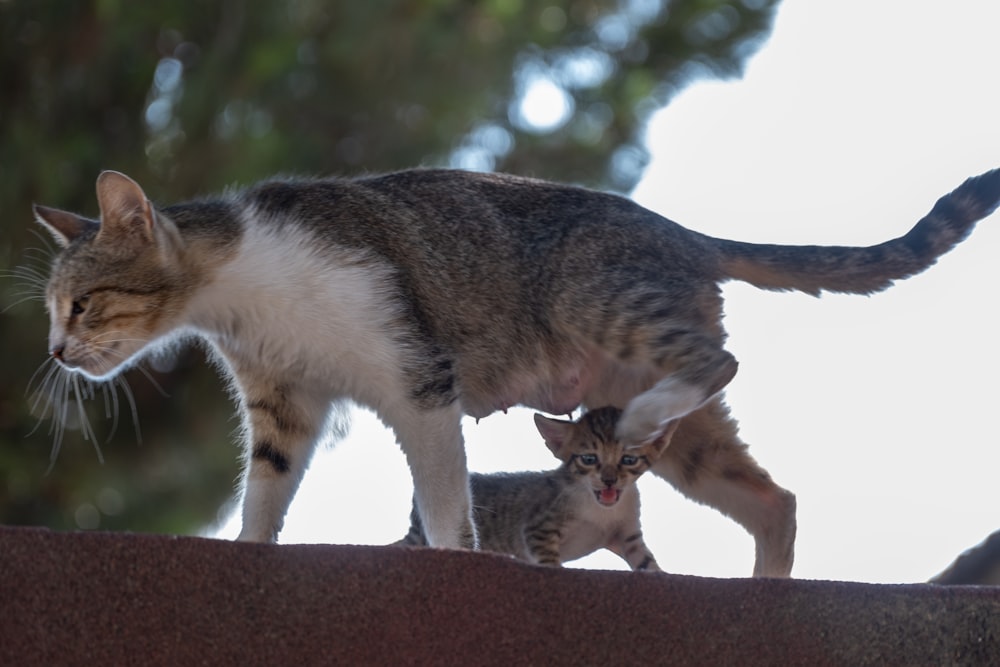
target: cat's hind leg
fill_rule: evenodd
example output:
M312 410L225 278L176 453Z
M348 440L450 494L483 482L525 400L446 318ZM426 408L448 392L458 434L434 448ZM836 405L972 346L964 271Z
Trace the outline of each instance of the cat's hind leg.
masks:
M794 495L776 484L769 475L750 455L745 444L738 438L737 427L720 398L716 397L706 405L682 419L667 450L652 467L652 471L670 482L688 497L717 509L742 525L754 537L756 553L753 575L764 577L789 577L793 564L796 529L796 501Z
M736 374L738 365L734 357L713 337L700 332L680 329L667 331L652 338L643 356L653 367L664 370L663 376L652 387L633 397L626 405L616 430L618 437L627 443L639 445L649 442L661 436L671 422L696 410L723 389Z
M471 511L471 502L464 442L461 429L462 413L458 401L434 408L410 406L400 414L382 416L393 427L412 473L415 499L427 544L434 547L473 549L477 547L476 533Z

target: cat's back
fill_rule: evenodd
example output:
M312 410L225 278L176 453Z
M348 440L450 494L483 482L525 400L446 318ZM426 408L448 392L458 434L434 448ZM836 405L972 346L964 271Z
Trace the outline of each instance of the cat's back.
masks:
M415 169L355 178L276 178L258 183L241 192L239 199L261 223L275 226L298 225L342 243L388 248L395 242L415 242L442 246L446 252L460 238L478 234L477 248L500 243L507 247L525 245L544 249L566 244L569 233L599 229L612 240L620 232L639 236L652 232L654 238L691 241L691 233L672 221L655 214L619 195L513 175L444 169Z
M427 302L450 303L474 294L490 302L473 319L494 313L504 315L513 302L541 302L591 280L596 273L628 282L638 277L663 283L675 276L703 275L713 280L714 251L703 237L620 196L579 187L508 175L439 169L416 169L359 178L273 179L248 188L239 197L251 221L283 235L293 230L304 231L322 247L349 249L379 260L399 274L415 293L437 297Z

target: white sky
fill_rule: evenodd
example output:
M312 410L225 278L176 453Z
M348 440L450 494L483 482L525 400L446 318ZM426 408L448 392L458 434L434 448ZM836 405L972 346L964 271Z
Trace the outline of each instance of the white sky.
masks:
M1000 526L997 486L1000 444L992 413L1000 396L995 257L1000 256L1000 216L994 215L957 249L925 273L872 298L765 293L739 283L726 286L728 346L742 364L726 394L753 454L779 483L797 494L799 529L793 577L880 582L924 581ZM781 5L773 34L740 81L693 84L652 120L648 137L654 160L634 195L639 202L691 228L717 236L759 242L868 245L900 235L964 178L1000 165L1000 5L992 0L923 1L787 0ZM288 515L280 541L380 544L397 540L406 531L412 487L405 462L393 438L370 413L361 412L348 439L317 456ZM748 576L753 564L753 541L736 523L681 496L663 481L650 475L641 480L646 540L666 571L707 576ZM528 410L512 410L464 427L471 469L483 471L552 468L556 463L535 432ZM574 566L627 570L625 563L606 552L576 562ZM230 520L220 534L233 537L239 528ZM367 479L374 462L385 469L378 478Z

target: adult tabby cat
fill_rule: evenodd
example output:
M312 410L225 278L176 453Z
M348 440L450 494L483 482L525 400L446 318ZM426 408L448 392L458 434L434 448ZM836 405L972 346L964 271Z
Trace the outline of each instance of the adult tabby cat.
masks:
M1000 198L1000 169L972 178L945 197L906 236L869 248L758 245L717 239L694 232L618 196L512 176L443 170L416 170L357 179L272 180L216 197L156 209L136 183L120 173L102 172L97 181L100 221L40 206L34 212L64 248L54 262L45 300L50 314L49 352L67 369L97 379L113 377L156 344L191 333L203 337L216 350L235 386L244 415L248 456L240 540L274 541L335 401L352 400L372 408L395 432L412 470L416 499L430 545L449 547L475 547L460 419L463 413L478 417L519 404L558 415L585 406L616 406L625 410L617 430L626 445L641 445L681 417L670 446L652 469L692 498L718 508L742 524L756 538L756 575L788 576L793 562L794 496L780 487L751 459L719 394L736 373L737 363L723 347L721 282L738 278L765 289L873 293L926 268L967 235L974 223L994 210Z
M558 565L606 548L623 558L633 570L660 570L642 537L639 515L639 495L635 482L662 453L669 440L668 433L639 447L625 448L614 432L622 411L612 406L585 412L577 422L557 420L536 413L534 421L547 446L564 464L550 471L485 474L470 473L470 481L474 520L481 549L507 554L528 562L547 565ZM396 544L427 545L418 510L414 505L409 533Z

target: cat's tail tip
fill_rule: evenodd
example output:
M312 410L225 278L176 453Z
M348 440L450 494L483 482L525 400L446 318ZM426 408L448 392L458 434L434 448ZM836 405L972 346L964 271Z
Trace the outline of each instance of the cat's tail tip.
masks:
M976 176L970 177L951 193L942 198L938 203L947 200L952 200L956 205L967 207L965 213L967 217L979 220L990 215L1000 207L1000 168L995 168Z

